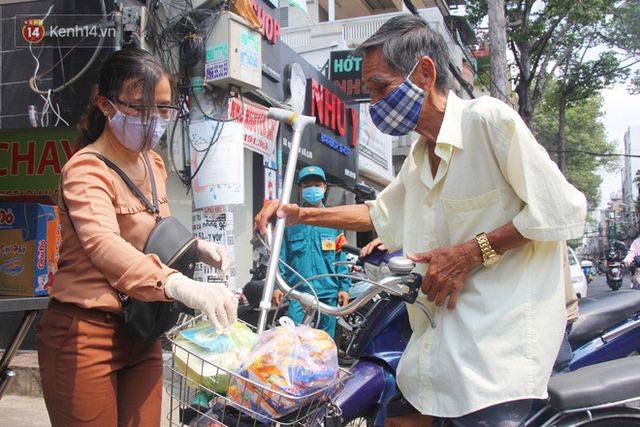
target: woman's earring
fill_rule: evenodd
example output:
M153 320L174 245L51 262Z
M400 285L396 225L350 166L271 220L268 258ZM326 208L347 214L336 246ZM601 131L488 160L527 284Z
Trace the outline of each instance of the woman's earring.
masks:
M104 116L106 117L108 114L106 110L104 111L103 112Z

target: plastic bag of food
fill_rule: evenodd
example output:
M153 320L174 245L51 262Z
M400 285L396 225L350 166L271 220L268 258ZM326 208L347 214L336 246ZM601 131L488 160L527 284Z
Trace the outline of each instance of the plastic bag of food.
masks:
M179 371L192 381L188 385L194 387L203 386L214 392L225 393L229 384L230 372L234 372L251 353L252 347L258 336L247 326L239 322L227 332L221 334L217 334L209 321L198 322L193 328L182 331L175 339L177 345L173 345L173 355L175 363Z
M244 407L272 419L291 413L308 403L318 391L331 385L339 378L339 370L336 345L332 338L324 331L305 326L295 326L291 319L285 317L280 320L282 326L268 330L259 335L251 353L237 371L239 375L232 378L228 391L228 398L235 403L237 407Z

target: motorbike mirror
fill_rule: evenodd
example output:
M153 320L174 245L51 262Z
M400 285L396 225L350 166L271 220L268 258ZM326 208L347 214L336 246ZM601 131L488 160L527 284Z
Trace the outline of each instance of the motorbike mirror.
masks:
M594 264L590 261L588 260L584 260L580 262L581 266L581 267L585 268L594 266L592 265Z

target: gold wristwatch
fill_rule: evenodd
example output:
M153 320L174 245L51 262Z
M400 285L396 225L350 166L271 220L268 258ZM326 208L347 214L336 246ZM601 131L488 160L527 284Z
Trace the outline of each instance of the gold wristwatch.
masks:
M491 246L489 242L485 232L483 232L476 235L476 239L482 253L483 263L484 267L490 267L495 265L501 260L502 256L495 252L495 251Z

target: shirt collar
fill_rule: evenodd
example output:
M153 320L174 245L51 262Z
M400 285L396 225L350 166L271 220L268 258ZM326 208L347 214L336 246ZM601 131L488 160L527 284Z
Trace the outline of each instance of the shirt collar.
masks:
M463 149L462 131L461 130L462 116L465 102L452 91L449 91L442 124L438 135L436 139L436 147L441 144L446 144L455 147L459 149ZM413 148L412 152L415 156L423 153L426 147L426 139L420 136Z

